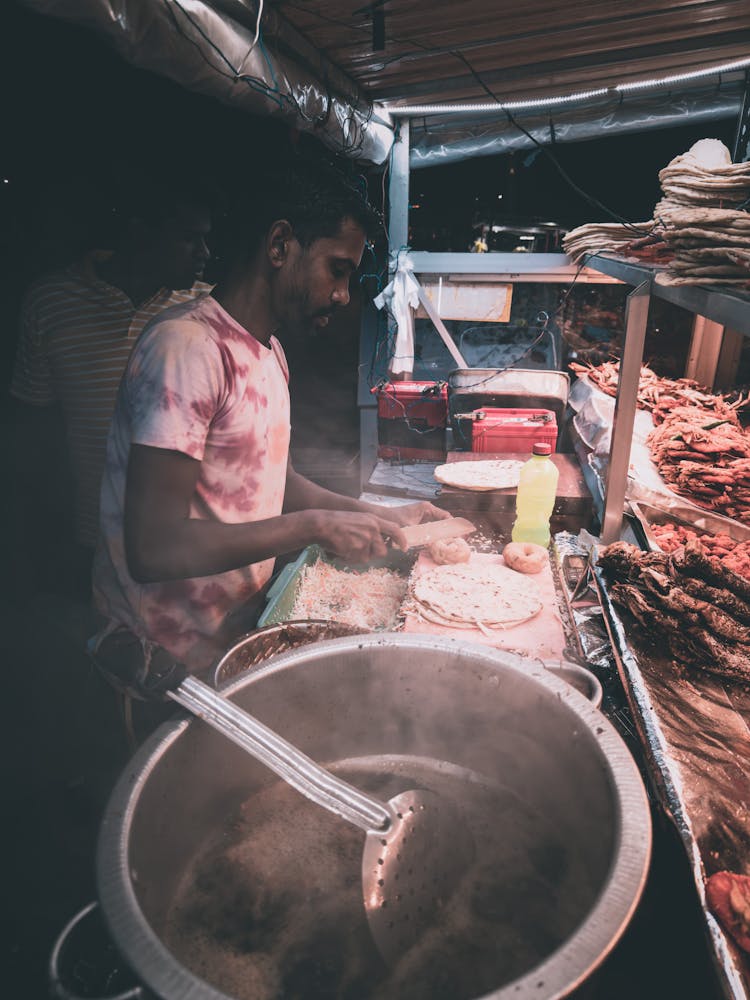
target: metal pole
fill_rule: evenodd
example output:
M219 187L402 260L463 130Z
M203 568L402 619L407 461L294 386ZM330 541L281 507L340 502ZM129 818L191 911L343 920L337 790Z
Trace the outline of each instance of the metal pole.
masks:
M625 339L621 360L607 475L601 536L603 544L609 544L619 539L623 516L639 384L650 301L651 281L647 279L627 296Z
M736 163L746 161L748 157L748 148L750 136L750 70L745 69L743 96L737 122L732 154L732 161Z
M394 255L403 247L408 245L409 174L410 128L410 119L399 119L398 131L392 148L389 181L389 221L388 225L389 241L389 254Z

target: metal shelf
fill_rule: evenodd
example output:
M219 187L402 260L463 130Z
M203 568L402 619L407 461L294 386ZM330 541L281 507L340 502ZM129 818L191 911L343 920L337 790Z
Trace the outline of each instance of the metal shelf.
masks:
M750 338L750 293L743 291L729 291L718 285L691 285L669 286L656 283L655 276L665 269L660 266L635 263L604 255L595 255L586 260L586 266L633 285L650 280L652 296L669 302L744 335Z
M628 473L631 444L649 304L651 297L667 301L750 338L750 293L727 290L719 286L669 286L657 284L656 277L664 268L657 265L629 261L613 256L596 254L587 259L586 265L634 287L627 301L624 345L620 365L620 379L617 392L602 522L602 539L606 544L618 539L621 528Z
M660 268L657 266L631 262L617 257L597 254L586 257L585 266L602 272L627 284L638 285L645 281L651 281Z

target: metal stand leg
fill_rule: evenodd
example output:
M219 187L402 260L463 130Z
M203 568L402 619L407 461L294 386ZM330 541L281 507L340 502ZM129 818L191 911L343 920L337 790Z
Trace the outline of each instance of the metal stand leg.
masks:
M621 361L607 476L601 540L606 544L618 540L623 517L631 448L646 330L650 301L651 282L647 280L633 290L627 298L625 340Z

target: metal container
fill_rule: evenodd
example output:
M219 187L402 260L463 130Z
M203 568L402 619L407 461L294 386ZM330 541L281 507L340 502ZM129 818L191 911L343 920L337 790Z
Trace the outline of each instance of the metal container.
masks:
M471 447L471 420L457 419L457 414L470 412L485 407L552 410L555 414L558 426L562 426L569 393L570 379L566 373L553 370L513 369L498 371L491 369L456 369L448 375L448 409L454 444L469 451Z
M562 659L558 661L544 661L544 667L553 673L586 697L596 709L601 706L603 697L603 689L600 682L593 672L567 659Z
M709 535L726 534L736 542L745 542L750 540L750 527L734 520L695 506L678 502L672 503L665 498L665 506L658 506L642 501L629 500L629 505L648 548L652 551L661 551L657 538L651 530L651 526L672 523L690 528L697 532Z
M401 761L433 761L440 772L470 776L461 780L503 790L507 806L494 817L508 850L508 866L495 871L483 901L485 908L506 907L515 933L534 935L540 913L555 922L554 939L545 942L533 965L472 995L502 1000L566 996L594 971L623 933L640 898L649 865L651 833L650 812L638 770L618 734L590 702L540 664L533 668L512 654L450 640L385 633L318 642L273 658L227 686L224 693L327 766L343 760L381 760L398 773ZM97 861L97 879L102 909L117 946L144 984L165 1000L221 1000L238 994L222 986L222 962L191 970L192 955L166 945L168 922L176 896L198 851L226 828L241 803L256 803L277 780L260 765L199 721L187 719L163 725L138 752L116 786L102 822ZM538 913L529 910L529 885L542 871L548 880ZM532 827L517 831L514 801L535 818ZM417 977L402 997L432 996ZM219 885L230 883L233 913L240 875L234 869ZM289 828L289 841L277 847L289 859L296 830ZM508 951L509 943L498 936L491 947ZM326 898L317 899L312 913L324 912ZM293 906L310 911L309 899ZM274 894L264 897L272 908Z
M332 621L304 619L281 622L260 628L242 637L223 655L211 669L209 683L217 688L269 658L310 643L362 633L362 629Z

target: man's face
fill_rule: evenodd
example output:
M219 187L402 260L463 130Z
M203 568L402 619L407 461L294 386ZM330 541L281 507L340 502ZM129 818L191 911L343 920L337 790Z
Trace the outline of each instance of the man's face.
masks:
M288 259L279 274L275 297L274 306L282 331L308 333L326 326L335 311L349 302L349 281L361 262L365 244L365 232L352 218L344 218L336 236L318 238L305 248L292 236L288 251Z
M211 256L206 241L211 229L210 213L206 208L185 205L179 207L174 217L166 220L154 229L154 241L148 252L154 271L163 287L174 289L190 288L196 280L202 278L205 267Z

